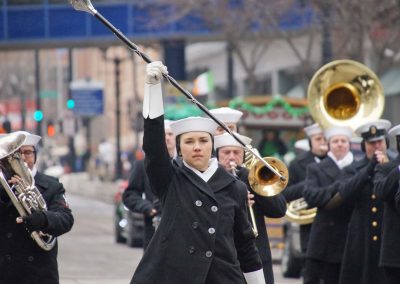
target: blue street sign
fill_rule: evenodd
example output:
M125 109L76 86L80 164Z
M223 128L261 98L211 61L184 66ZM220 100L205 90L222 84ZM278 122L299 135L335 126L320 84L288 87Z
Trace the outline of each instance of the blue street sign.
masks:
M74 108L72 108L73 113L77 116L94 116L103 114L104 108L104 100L103 96L104 86L102 82L95 81L89 80L82 80L78 81L75 81L70 84L71 98L74 103Z

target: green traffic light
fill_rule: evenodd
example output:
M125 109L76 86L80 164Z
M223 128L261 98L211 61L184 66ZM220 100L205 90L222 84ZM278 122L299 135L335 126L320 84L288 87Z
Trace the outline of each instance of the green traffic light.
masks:
M42 120L43 118L43 112L40 110L36 110L33 115L34 120L38 122Z
M67 108L69 109L73 109L75 107L75 103L73 99L69 99L67 102Z

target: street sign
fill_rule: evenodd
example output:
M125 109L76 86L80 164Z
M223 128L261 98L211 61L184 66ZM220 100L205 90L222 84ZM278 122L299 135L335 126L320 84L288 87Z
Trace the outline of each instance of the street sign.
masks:
M103 82L90 80L78 80L70 83L71 98L74 102L73 113L77 116L82 116L89 117L103 114L104 108L104 100L103 96L104 90L104 86Z

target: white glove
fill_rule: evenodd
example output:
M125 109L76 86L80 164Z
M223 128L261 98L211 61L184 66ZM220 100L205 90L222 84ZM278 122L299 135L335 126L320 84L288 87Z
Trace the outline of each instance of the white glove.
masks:
M253 272L243 273L244 276L247 284L265 284L265 281L263 269L261 269Z
M146 68L146 83L152 85L154 85L159 84L163 76L164 75L168 75L167 66L163 65L161 61L155 61L150 63L149 63Z

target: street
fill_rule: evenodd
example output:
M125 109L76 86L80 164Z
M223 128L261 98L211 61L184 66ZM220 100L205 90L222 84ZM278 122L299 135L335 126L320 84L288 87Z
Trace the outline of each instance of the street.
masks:
M135 268L139 261L142 254L142 249L130 248L122 244L115 244L113 234L113 205L102 201L94 200L93 198L80 196L75 194L68 194L68 200L73 211L75 222L73 229L68 233L59 238L59 262L60 284L125 284L129 283ZM297 279L288 279L282 278L280 274L279 265L274 265L275 283L280 284L288 283L297 284L302 282Z

